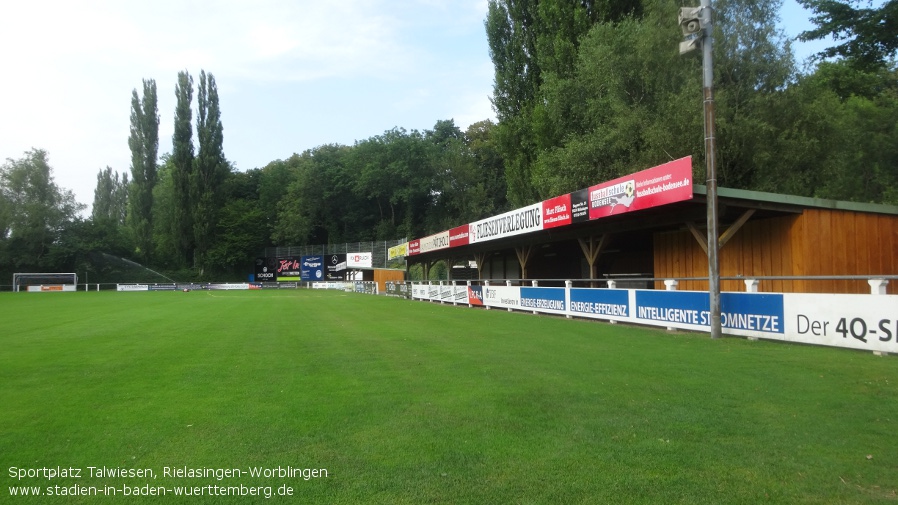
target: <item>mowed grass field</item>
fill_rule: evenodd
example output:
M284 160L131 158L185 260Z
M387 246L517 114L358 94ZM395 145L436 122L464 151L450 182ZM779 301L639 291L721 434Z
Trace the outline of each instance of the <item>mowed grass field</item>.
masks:
M0 294L0 503L410 503L634 503L639 504L898 503L898 359L852 351L730 338L713 341L706 336L492 310L480 310L349 293L293 290L287 291L25 294ZM274 497L81 496L28 498L9 494L14 486L50 486L271 487ZM327 477L165 477L163 468L326 468ZM81 468L81 478L12 478L10 469ZM155 478L91 478L88 466L153 470ZM293 489L293 498L276 496L282 485Z

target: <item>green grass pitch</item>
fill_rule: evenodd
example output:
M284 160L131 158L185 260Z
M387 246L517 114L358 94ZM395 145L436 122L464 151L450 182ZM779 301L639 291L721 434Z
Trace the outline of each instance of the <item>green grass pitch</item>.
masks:
M292 290L282 291L31 294L0 294L0 503L388 503L392 504L621 503L747 504L770 503L896 503L898 499L898 359L854 351L700 335L494 310L490 311L348 293ZM271 492L273 498L221 496L228 488ZM165 496L126 497L123 493L153 487ZM110 494L50 497L46 493L88 492L91 486ZM41 498L13 496L22 487L39 488ZM176 488L201 494L190 498L172 495ZM191 470L208 473L192 477L170 473ZM274 474L249 474L259 468L275 468ZM80 470L80 477L59 475L70 468ZM247 472L218 478L227 468ZM105 468L125 475L94 474ZM290 487L292 498L277 495Z

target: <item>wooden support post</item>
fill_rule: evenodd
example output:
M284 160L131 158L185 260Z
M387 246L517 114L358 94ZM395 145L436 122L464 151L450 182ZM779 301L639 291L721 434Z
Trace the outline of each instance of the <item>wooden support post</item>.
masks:
M587 241L582 238L578 238L581 249L588 263L590 270L590 280L593 280L597 278L597 274L596 263L599 255L606 244L609 234L604 234L599 237L593 236L589 236ZM596 287L594 282L590 287Z
M486 257L486 253L474 253L474 261L475 261L478 274L478 280L482 279L482 271L483 267Z
M446 257L443 261L445 262L447 269L447 280L452 280L452 269L454 261L454 257Z
M532 250L532 246L528 245L526 246L516 247L515 250L519 263L521 270L521 278L526 280L527 276L527 265Z

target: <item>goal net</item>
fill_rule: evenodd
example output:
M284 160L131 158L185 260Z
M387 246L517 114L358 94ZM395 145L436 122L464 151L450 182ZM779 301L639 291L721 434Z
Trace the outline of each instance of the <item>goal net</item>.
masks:
M13 291L17 292L22 291L42 292L63 291L76 291L78 278L76 273L15 273L13 276Z

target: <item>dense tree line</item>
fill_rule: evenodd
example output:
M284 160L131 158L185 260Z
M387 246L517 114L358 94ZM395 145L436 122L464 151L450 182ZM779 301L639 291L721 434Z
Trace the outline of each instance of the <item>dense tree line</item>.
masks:
M179 72L174 88L176 103L171 152L158 156L159 115L155 80L146 80L131 97L130 170L120 175L108 167L98 173L92 214L85 219L71 193L55 185L46 151L33 150L0 166L0 276L16 271L89 271L93 281L135 280L131 261L183 278L242 277L254 257L267 246L335 243L419 237L687 155L695 156L696 181L703 181L701 63L695 55L678 56L677 2L670 0L491 0L484 24L495 71L493 102L498 122L482 121L462 130L451 120L440 120L424 132L397 127L350 145L322 145L251 170L235 171L225 156L224 131L215 77L201 70L196 88L189 72ZM898 75L895 62L895 0L886 1L880 8L861 8L857 0L799 0L813 11L816 28L801 35L806 40L833 35L837 43L800 71L785 35L775 27L780 0L717 0L714 30L719 179L723 186L838 199L898 204Z
M696 55L676 56L681 35L674 22L680 1L640 1L490 0L486 28L495 69L494 102L499 120L496 136L501 156L505 157L510 199L517 205L569 191L687 155L696 157L696 181L702 181L703 149L701 62ZM719 179L723 186L851 200L895 203L898 183L898 122L894 23L875 21L894 18L895 1L888 2L879 10L850 8L857 1L803 0L804 4L820 14L813 19L820 28L802 35L806 40L832 34L848 42L820 55L820 63L807 73L798 73L789 41L775 26L781 1L715 0L714 49Z

